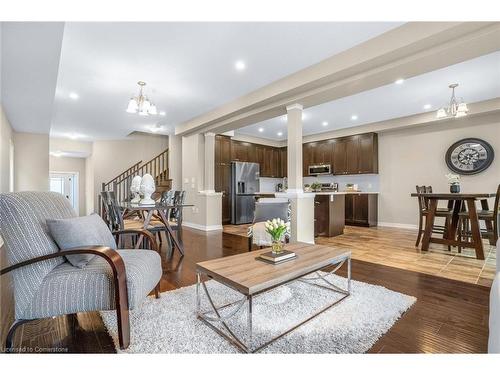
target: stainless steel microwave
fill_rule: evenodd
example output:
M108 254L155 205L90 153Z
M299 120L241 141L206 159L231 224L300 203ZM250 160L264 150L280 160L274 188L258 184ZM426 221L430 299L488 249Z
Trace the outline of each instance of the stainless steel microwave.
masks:
M315 165L309 166L309 175L322 175L331 174L331 165L329 164L323 164L319 165Z

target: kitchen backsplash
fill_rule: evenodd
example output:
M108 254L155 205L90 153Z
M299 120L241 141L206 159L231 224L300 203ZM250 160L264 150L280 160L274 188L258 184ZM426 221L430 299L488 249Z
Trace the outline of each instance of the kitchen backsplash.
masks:
M314 177L303 177L304 184L311 184L315 182L326 183L332 183L337 182L339 185L339 191L345 190L346 184L350 183L358 185L358 189L362 191L374 191L379 192L379 174L364 174L362 175L357 175L337 176L325 175Z
M260 177L259 180L260 187L260 192L275 192L276 188L277 183L283 183L283 179L281 178L274 178Z

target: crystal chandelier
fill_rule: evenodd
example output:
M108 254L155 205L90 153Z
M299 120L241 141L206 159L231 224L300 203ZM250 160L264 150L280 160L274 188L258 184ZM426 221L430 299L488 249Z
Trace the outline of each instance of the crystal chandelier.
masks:
M468 112L467 104L462 100L458 101L455 96L455 89L459 85L456 83L449 85L449 88L452 89L452 93L450 101L447 107L440 108L437 112L437 117L438 119L450 117L454 117L457 118L466 116Z
M146 83L140 80L137 84L140 86L139 93L137 96L131 98L127 107L126 112L131 113L137 113L142 116L155 115L157 114L157 110L155 105L144 95L143 90Z

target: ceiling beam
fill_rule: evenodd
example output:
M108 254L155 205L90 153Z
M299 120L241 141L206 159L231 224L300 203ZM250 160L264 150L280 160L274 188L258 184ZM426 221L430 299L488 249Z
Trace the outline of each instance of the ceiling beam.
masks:
M399 78L409 78L464 61L489 53L500 50L500 23L492 22L414 22L408 23L354 47L272 83L211 111L179 125L175 129L175 135L184 135L206 131L221 132L235 129L259 122L285 114L287 104L300 103L306 108L388 84ZM296 51L300 54L300 44Z

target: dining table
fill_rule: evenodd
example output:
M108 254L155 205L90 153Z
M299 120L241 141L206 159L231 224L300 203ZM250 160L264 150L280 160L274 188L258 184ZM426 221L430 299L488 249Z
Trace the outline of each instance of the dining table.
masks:
M497 193L411 193L411 197L421 197L428 200L428 212L422 241L421 250L428 251L430 242L453 246L475 248L476 258L481 260L485 260L483 243L482 241L478 215L476 207L476 201L480 200L482 210L488 210L489 208L487 199L495 197ZM450 227L441 238L432 237L432 232L439 200L451 201L453 209ZM467 216L470 222L471 237L471 241L464 241L460 238L457 238L457 230L459 222L459 215L465 203ZM493 224L487 222L486 225L489 226Z
M171 238L173 243L173 247L178 249L181 256L184 256L184 249L182 241L180 241L178 237L174 235L174 231L171 226L167 216L169 212L174 209L182 209L186 207L192 207L195 205L189 204L171 204L159 202L152 204L139 204L126 201L124 202L118 202L118 207L119 207L123 217L127 216L134 213L137 213L144 218L143 225L143 229L148 229L151 221L155 213L165 227L168 234Z

